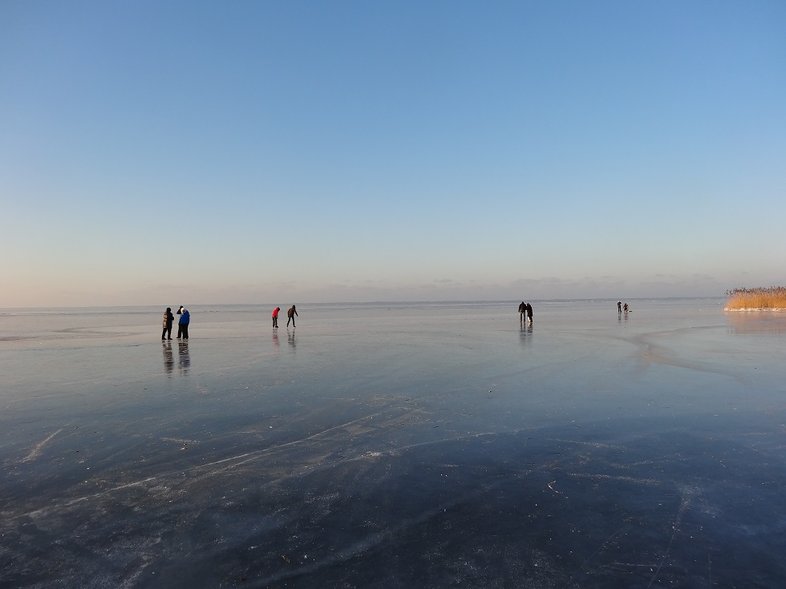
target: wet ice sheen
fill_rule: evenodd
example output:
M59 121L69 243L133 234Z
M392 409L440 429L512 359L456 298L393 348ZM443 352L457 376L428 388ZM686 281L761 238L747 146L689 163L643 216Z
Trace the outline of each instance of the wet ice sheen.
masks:
M782 586L786 581L784 472L784 385L781 372L785 316L724 314L721 299L633 301L628 319L617 316L615 301L535 302L534 326L520 326L514 303L347 305L298 305L298 328L271 330L268 307L193 307L190 342L160 343L159 308L0 313L1 426L0 531L0 586L167 587L387 587L396 586L535 587Z

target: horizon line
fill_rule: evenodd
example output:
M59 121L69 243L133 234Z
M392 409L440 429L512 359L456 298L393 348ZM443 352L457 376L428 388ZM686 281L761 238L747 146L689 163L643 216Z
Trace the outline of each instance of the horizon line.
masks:
M348 301L310 301L302 303L293 303L297 305L392 305L415 304L455 304L510 303L521 300L536 302L610 301L668 300L727 299L727 295L688 295L684 296L652 296L618 297L534 298L512 299L442 299L396 300ZM129 304L119 305L115 304L99 305L52 305L14 306L0 307L0 310L30 310L53 309L100 309L154 307L160 307L161 303L145 303L143 304ZM281 303L260 302L226 303L208 302L188 304L189 307L226 306L277 306Z

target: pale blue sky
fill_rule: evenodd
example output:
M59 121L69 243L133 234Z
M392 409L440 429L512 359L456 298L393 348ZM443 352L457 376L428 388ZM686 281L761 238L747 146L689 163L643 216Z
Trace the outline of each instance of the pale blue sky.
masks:
M3 0L0 4L0 240L3 254L0 306L330 302L334 301L512 299L722 295L726 288L786 283L786 2L681 2L203 2Z

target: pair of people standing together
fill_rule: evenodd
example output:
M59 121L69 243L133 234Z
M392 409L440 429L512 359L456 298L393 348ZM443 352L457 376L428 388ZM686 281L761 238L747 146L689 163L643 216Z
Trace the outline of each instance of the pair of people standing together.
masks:
M176 313L180 315L178 326L177 338L186 340L189 338L188 333L188 329L190 321L190 312L181 305ZM172 327L174 320L174 315L172 314L171 307L168 306L163 316L163 323L162 340L166 339L171 340Z
M287 326L288 328L291 321L294 328L296 327L295 322L295 318L298 314L295 305L291 305L293 306L288 309L287 314L288 319L287 322ZM280 307L275 307L272 313L272 322L274 328L278 328L278 315L280 311Z
M522 301L518 307L518 311L520 314L520 322L524 322L526 316L527 321L531 324L533 320L533 309L531 305Z

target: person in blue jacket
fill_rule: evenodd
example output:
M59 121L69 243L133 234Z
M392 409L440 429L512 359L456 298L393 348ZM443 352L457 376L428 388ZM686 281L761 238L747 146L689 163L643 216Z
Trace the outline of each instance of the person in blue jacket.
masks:
M177 338L180 339L181 337L185 340L189 339L188 333L188 329L190 321L190 314L188 310L181 305L177 312L180 316L178 327L178 333Z

